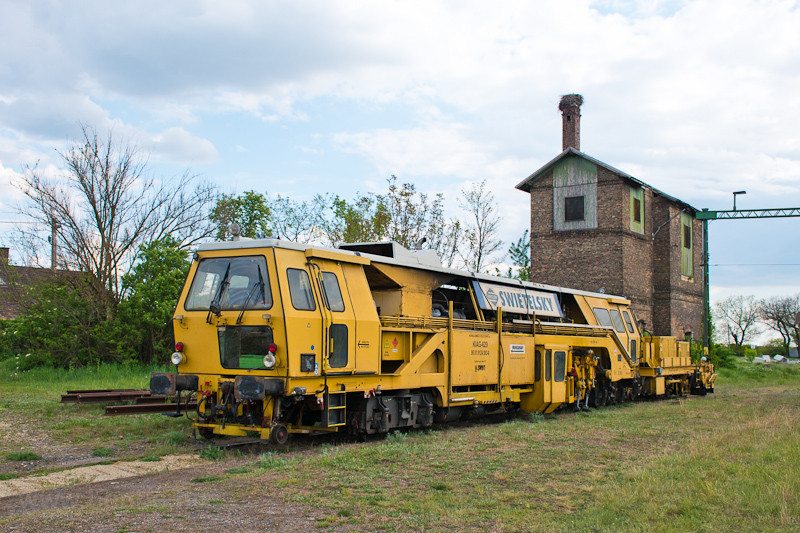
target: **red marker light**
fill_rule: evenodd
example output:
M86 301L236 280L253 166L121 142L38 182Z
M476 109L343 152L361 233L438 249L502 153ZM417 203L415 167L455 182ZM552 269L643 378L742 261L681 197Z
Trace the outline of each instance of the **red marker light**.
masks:
M272 353L276 353L277 349L277 346L273 343L271 343L268 348L268 350Z
M184 347L184 344L181 342L177 342L175 345L175 351L183 351Z

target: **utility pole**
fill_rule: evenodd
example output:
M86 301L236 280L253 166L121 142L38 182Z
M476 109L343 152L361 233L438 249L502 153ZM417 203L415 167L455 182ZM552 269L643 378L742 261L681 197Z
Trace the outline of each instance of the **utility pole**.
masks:
M695 214L695 219L703 221L703 236L704 240L703 261L704 293L705 314L704 321L704 347L709 349L710 313L709 288L709 264L708 241L708 220L723 220L757 218L773 218L800 217L800 208L759 209L755 210L736 210L736 195L746 194L746 191L738 191L733 193L734 197L734 209L729 211L710 211L706 208Z
M61 226L59 222L58 222L53 215L51 219L51 268L54 272L57 268L57 244L58 230Z

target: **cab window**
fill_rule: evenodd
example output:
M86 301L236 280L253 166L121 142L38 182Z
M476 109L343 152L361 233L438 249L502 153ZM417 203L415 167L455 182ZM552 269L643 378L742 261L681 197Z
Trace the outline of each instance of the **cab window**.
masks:
M222 310L260 309L268 309L273 307L266 262L264 256L246 256L248 257L206 258L201 260L195 273L185 306L186 311L202 310L207 311L212 303L217 303Z
M566 351L556 351L554 354L554 382L562 382L565 380L566 362Z
M604 327L614 327L608 310L603 308L592 308L599 324Z
M313 292L308 274L305 270L295 269L291 268L287 270L287 276L289 284L290 297L293 307L297 310L305 310L312 311L316 310Z
M625 328L621 317L619 311L614 309L610 310L613 321L614 327L616 331L621 333L625 333Z
M624 311L623 314L629 333L633 334L634 332L633 324L629 314L627 311Z
M347 366L348 362L348 329L346 325L340 324L332 324L330 328L331 353L329 359L329 363L332 368L341 368Z
M264 369L263 358L269 351L269 347L273 342L273 335L272 328L268 326L224 326L218 328L218 341L221 366L227 369Z
M548 349L545 352L545 381L549 382L552 378L552 351Z
M329 309L334 312L343 312L345 307L342 295L336 274L331 272L322 272L322 279L328 306Z

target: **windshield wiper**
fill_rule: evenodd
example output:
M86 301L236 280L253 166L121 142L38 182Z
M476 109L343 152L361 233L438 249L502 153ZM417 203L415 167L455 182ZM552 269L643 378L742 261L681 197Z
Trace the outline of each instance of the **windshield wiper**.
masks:
M229 263L226 270L225 274L221 282L217 292L209 307L209 312L207 316L207 323L211 323L211 313L217 316L221 315L220 301L228 284L228 280L231 264Z
M258 276L259 280L258 283L253 286L248 295L237 318L236 325L240 324L243 318L243 315L249 303L252 298L256 293L256 289L261 289L262 302L265 302L266 299L265 294L265 286L261 272L260 265L257 265L258 269Z

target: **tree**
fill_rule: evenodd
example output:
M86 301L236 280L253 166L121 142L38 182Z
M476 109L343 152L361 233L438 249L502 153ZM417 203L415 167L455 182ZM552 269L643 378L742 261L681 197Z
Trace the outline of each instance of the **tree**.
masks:
M389 190L384 194L375 194L357 195L353 201L349 202L337 196L333 198L330 218L325 222L325 234L331 245L341 242L373 242L383 240L393 240L407 248L414 249L424 237L428 247L435 250L444 266L451 267L458 253L461 223L454 219L446 220L443 214L444 196L438 193L431 201L426 194L418 192L413 184L407 183L397 186L397 177L393 175L387 181Z
M114 328L115 332L116 354L123 360L135 360L141 364L158 363L165 363L172 350L174 341L172 322L171 318L190 266L187 252L181 249L178 240L166 236L164 239L140 246L139 252L137 256L138 262L131 272L123 276L123 282L125 298L119 303Z
M754 295L743 296L737 295L723 299L715 304L715 313L722 332L728 339L732 338L735 345L736 355L744 356L744 344L760 333L762 331L758 328L759 312L759 307Z
M494 270L495 275L502 276L523 281L530 281L530 240L528 237L529 230L525 230L524 234L516 243L512 243L509 249L508 255L510 256L512 262L512 266L508 268L506 273L501 272L497 266Z
M271 211L266 197L262 194L250 190L238 196L234 195L222 194L217 200L210 214L210 219L216 226L216 239L220 241L226 240L229 225L234 222L238 223L240 230L240 235L251 238L255 238L259 235L272 236L271 221Z
M324 233L323 228L325 224L325 214L329 200L327 196L315 195L311 201L295 201L279 194L274 198L269 198L268 202L272 213L270 221L271 234L279 238L295 242L306 243L322 241Z
M379 241L387 238L389 215L385 200L383 196L371 193L364 195L357 194L356 198L350 202L336 195L331 201L331 217L324 222L324 228L328 243L332 246L338 243L371 242Z
M790 345L793 340L797 346L800 339L800 326L796 323L797 313L800 312L800 295L795 295L785 297L777 296L765 299L760 301L759 310L759 316L762 322L770 329L780 334L783 342L785 354L788 358L790 349Z
M443 196L440 192L430 204L426 194L417 192L415 185L408 182L399 187L396 183L397 177L393 175L387 181L389 185L388 192L383 198L387 210L388 216L386 231L387 237L410 249L414 249L416 245L423 237L427 237L434 224L442 223L443 203Z
M465 231L466 249L462 254L462 258L467 269L473 272L479 272L483 271L494 255L501 247L503 243L497 237L499 230L500 218L497 214L497 207L492 193L486 189L486 184L485 180L477 184L474 183L462 190L462 194L459 203L462 208L469 213L469 220L464 226Z
M47 177L37 166L26 166L19 186L27 198L27 205L19 209L24 215L49 227L54 219L60 226L60 265L94 275L102 289L106 315L110 318L122 292L121 279L130 269L139 246L172 235L184 248L214 233L208 218L208 210L216 196L215 188L187 171L180 178L156 180L147 172L147 162L134 143L116 140L111 132L104 140L90 126L82 126L83 138L60 154L65 167L58 178Z

